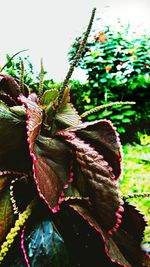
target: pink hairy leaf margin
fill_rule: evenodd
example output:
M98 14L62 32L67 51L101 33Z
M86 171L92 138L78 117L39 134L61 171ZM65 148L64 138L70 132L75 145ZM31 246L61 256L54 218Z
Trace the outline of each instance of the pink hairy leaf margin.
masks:
M94 148L77 137L73 130L65 130L58 133L57 134L61 136L69 143L73 146L74 151L77 162L80 169L84 177L84 183L86 188L85 197L89 197L91 202L97 218L106 230L111 234L111 231L116 230L121 222L121 214L119 213L123 211L122 204L124 203L121 199L120 193L117 188L116 181L114 181L114 175L111 168L108 164L103 158L103 156L98 153ZM78 181L79 188L79 192L82 194L80 186L80 177L77 177Z
M96 221L93 216L89 213L89 211L82 206L80 206L77 204L70 204L70 207L78 213L83 219L89 223L91 227L92 227L100 234L103 239L104 242L105 252L107 256L110 260L111 261L119 266L126 267L131 267L131 266L127 260L126 260L121 252L113 240L100 226Z
M146 219L145 219L143 214L134 206L125 201L124 202L124 206L123 204L124 209L124 213L122 215L122 219L121 228L122 228L126 231L132 236L133 236L134 240L136 240L138 244L139 243L141 242L144 235L144 231L147 224Z
M112 168L115 175L115 179L117 179L121 176L122 172L122 149L119 137L119 135L116 130L111 121L107 120L97 120L99 121L81 123L81 126L76 128L77 130L76 135L86 142L86 143L90 143L104 158L109 164Z
M32 97L27 98L22 95L21 94L19 98L26 107L26 111L28 119L27 120L27 131L30 154L32 158L33 162L33 173L39 195L46 203L53 212L57 212L59 209L59 197L64 195L63 190L68 186L69 186L72 181L72 176L70 180L70 173L71 153L69 148L64 144L55 138L45 137L40 134L42 123L43 118L42 117L42 111L36 102L32 100Z

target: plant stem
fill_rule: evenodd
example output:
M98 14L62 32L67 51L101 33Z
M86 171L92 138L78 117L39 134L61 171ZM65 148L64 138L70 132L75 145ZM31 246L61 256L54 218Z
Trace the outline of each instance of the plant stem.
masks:
M43 86L44 72L43 61L41 58L41 64L40 75L39 88L39 94L38 94L40 98L42 96L43 90Z
M5 64L1 69L0 72L2 72L3 71L6 66L7 68L7 66L11 61L14 57L23 52L28 51L28 49L24 49L26 50L22 50L14 54Z
M132 105L137 103L133 102L127 102L129 101L125 102L120 102L119 101L111 103L98 106L92 109L87 111L82 114L81 113L81 118L87 117L88 116L101 110L107 108L118 105Z
M150 197L150 193L148 192L144 192L146 193L137 193L129 194L124 196L125 199L135 198L144 197Z
M20 74L20 90L24 95L24 64L22 59L21 61Z

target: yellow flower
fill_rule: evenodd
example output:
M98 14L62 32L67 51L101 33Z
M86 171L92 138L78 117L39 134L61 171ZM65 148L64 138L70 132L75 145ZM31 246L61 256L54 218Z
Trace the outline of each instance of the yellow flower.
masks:
M132 55L133 55L135 51L136 50L132 49L130 51L129 49L129 54Z
M108 65L105 67L105 69L108 73L112 68L112 66Z
M94 40L98 42L101 42L102 43L107 41L109 39L106 37L104 32L99 32L98 36L93 38L95 39Z

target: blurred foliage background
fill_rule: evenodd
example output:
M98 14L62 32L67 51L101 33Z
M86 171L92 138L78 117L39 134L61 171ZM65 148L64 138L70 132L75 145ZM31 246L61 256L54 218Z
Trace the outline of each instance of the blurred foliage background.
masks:
M150 90L150 37L147 33L140 34L134 31L130 25L123 25L119 20L115 27L108 25L103 26L100 31L94 29L91 35L81 59L79 63L79 67L85 70L87 77L87 84L84 85L84 92L80 103L80 98L76 98L76 90L79 95L80 87L79 83L73 83L73 96L77 105L81 111L90 109L98 105L104 104L116 101L135 101L137 105L115 106L110 109L106 109L99 114L89 115L88 120L107 118L111 120L117 128L122 137L125 142L130 141L136 138L135 134L135 130L143 132L148 130L148 121L150 117L150 100ZM72 61L80 44L82 41L82 36L76 39L69 52L69 60Z
M113 27L109 25L105 25L101 30L93 30L77 67L85 70L87 78L87 83L82 83L78 80L70 80L71 90L71 99L80 114L102 104L106 104L117 101L135 101L136 105L119 105L108 108L88 116L88 120L102 119L105 118L110 119L117 128L120 135L123 146L124 158L124 172L123 177L120 182L120 188L124 196L134 193L139 193L150 192L150 180L149 176L150 170L150 111L150 36L145 32L141 34L132 30L132 26L122 24L118 21L117 26ZM9 62L5 68L5 72L19 79L20 77L20 68L21 60L23 60L25 68L24 78L24 82L29 86L32 91L37 92L39 83L39 74L35 73L31 62L28 56L24 58L20 56L12 59L10 55L6 55L6 61ZM136 204L141 211L147 216L149 225L146 229L144 241L150 244L150 197L143 198L132 198L128 200L133 204ZM82 41L82 36L76 38L74 42L71 46L68 55L68 59L71 63ZM43 83L43 90L54 88L59 89L61 84L51 79L45 79Z

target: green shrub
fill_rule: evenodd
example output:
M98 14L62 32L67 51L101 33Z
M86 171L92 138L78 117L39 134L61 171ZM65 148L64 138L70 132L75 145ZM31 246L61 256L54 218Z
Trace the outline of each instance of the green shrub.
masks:
M8 63L4 69L6 73L14 77L15 78L20 79L21 73L21 61L23 61L24 67L24 80L25 84L29 87L32 92L38 93L39 84L40 80L40 76L38 72L37 74L35 71L32 63L29 56L22 57L22 56L17 57L13 58L8 54L6 56L6 62L8 62ZM54 79L45 80L44 78L43 85L43 91L54 88L59 89L60 87L60 83L56 83L52 80ZM48 72L44 70L44 75Z
M35 74L34 70L33 65L30 60L29 56L21 57L22 56L16 57L11 56L8 54L6 54L6 61L7 63L4 69L5 72L10 75L18 79L20 79L21 71L21 67L20 69L21 63L22 60L24 63L24 70L25 68L24 75L24 82L29 86L30 86L34 84L36 80L36 76L35 79L33 78Z
M94 31L87 45L83 54L84 58L80 61L79 66L86 71L88 82L86 86L86 92L84 92L84 98L87 100L84 106L84 111L89 110L95 106L116 101L135 101L137 105L119 106L115 106L108 110L104 110L101 114L95 114L87 118L90 120L97 118L109 118L117 126L119 133L124 133L134 124L136 128L141 130L141 126L147 127L148 118L150 117L148 113L150 106L148 100L150 96L149 90L150 86L150 78L149 74L150 68L150 54L149 50L150 44L150 40L149 36L145 34L139 36L137 32L132 32L130 25L125 26L118 23L117 27L113 28L109 26L105 26L100 32ZM69 53L69 60L71 62L79 46L82 41L81 37L77 37ZM76 92L80 90L78 85L77 90L73 92L76 96ZM140 124L142 120L142 126Z

